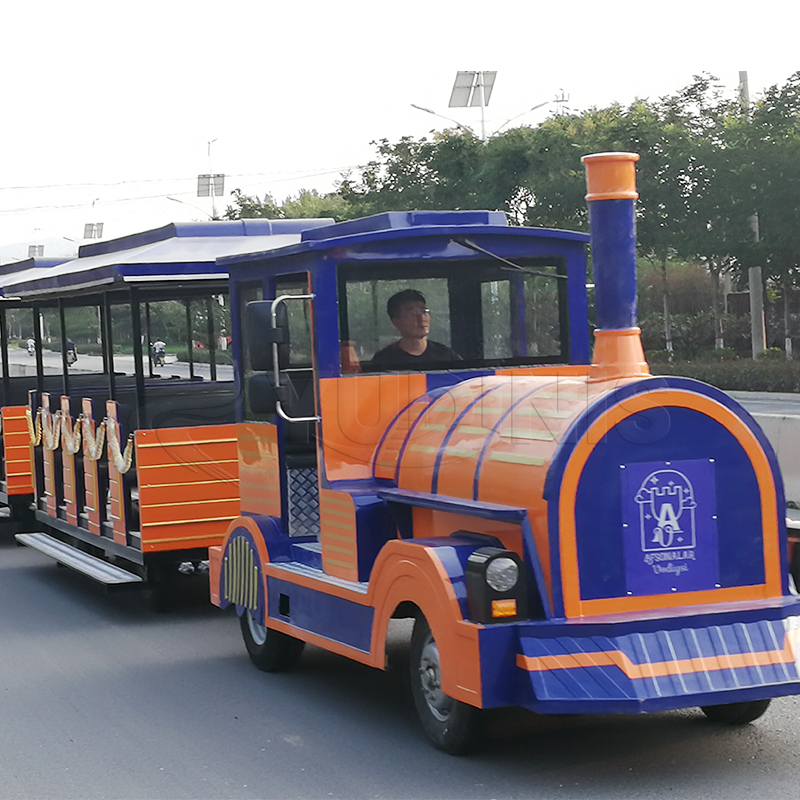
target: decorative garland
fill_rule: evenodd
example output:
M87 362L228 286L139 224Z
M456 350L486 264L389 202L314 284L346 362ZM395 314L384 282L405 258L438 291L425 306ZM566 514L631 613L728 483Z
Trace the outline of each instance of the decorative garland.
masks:
M31 443L35 447L42 443L47 450L54 451L63 444L65 451L73 455L77 454L83 444L84 456L93 461L98 461L103 457L105 443L107 438L110 458L118 472L124 474L131 469L134 453L134 433L129 433L124 451L121 450L117 422L112 418L106 418L92 431L92 420L80 414L73 427L72 417L59 410L54 414L40 407L36 414L35 424L30 408L25 409Z
M26 407L26 416L29 434L32 446L37 447L41 443L42 435L41 414L42 410L41 408L37 409L35 427L32 413L30 407Z
M60 445L60 437L62 417L60 410L53 414L48 410L40 409L41 412L39 416L41 431L41 436L44 446L48 450L53 451L57 450Z
M91 426L92 420L82 417L82 426L84 455L93 461L97 461L101 459L104 451L104 444L106 428L106 420L103 420L93 432Z
M133 432L128 436L124 452L121 452L116 420L112 418L106 418L108 444L112 454L114 465L118 472L123 474L128 472L132 465L134 449L133 447L134 437Z
M61 426L62 442L63 449L69 454L74 455L78 453L81 447L81 434L83 414L81 414L76 421L77 425L73 426L73 422L71 416L63 414Z

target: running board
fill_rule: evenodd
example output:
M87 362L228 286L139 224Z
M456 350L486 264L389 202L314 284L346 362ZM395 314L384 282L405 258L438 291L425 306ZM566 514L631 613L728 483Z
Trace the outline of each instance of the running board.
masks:
M143 583L143 579L139 576L88 554L45 533L23 533L15 535L16 540L21 544L35 549L54 559L60 564L75 570L107 586L113 586L137 583Z

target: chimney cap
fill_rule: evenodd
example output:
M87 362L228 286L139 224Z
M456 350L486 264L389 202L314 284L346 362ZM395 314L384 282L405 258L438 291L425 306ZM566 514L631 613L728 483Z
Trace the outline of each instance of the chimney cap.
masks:
M639 154L627 152L606 152L583 156L581 160L586 167L587 179L587 201L628 199L633 200L639 198L636 189L635 162L639 160Z

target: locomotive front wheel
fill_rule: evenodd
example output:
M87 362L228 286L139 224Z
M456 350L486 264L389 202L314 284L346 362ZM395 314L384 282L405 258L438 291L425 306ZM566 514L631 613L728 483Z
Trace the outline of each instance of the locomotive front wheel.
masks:
M438 648L426 620L420 616L415 623L411 641L409 664L410 687L415 706L425 732L437 748L453 755L463 754L475 746L481 729L481 710L445 695L441 689L441 669Z
M771 703L771 699L700 707L708 719L719 724L730 725L744 725L754 721L764 714Z
M240 619L241 628L244 641L249 657L256 667L265 672L276 672L287 671L296 665L304 648L304 642L280 631L268 628L257 622L249 609L245 609Z

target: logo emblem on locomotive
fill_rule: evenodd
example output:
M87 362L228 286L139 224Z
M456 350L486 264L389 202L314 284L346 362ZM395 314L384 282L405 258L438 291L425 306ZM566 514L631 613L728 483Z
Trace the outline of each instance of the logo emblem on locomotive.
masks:
M643 552L676 548L687 549L695 547L695 509L697 505L691 481L682 473L676 470L668 469L655 471L646 477L635 496L635 502L639 505L642 548Z

